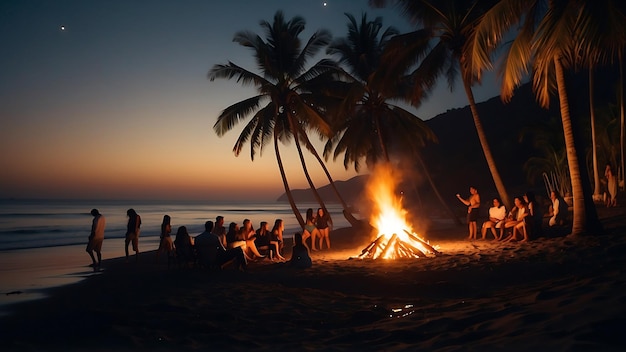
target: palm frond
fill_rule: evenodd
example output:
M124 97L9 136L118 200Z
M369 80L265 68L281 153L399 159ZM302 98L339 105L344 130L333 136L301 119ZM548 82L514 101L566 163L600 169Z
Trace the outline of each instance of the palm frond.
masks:
M220 137L233 128L237 123L246 118L251 113L258 108L261 100L264 96L258 96L252 97L234 104L228 107L222 111L213 127L216 134Z

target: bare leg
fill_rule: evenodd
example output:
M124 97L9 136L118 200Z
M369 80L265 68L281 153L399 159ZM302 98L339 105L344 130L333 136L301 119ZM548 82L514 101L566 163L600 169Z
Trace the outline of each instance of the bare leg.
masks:
M311 232L312 244L312 249L313 251L317 251L318 250L315 246L316 237L318 237L319 233L317 229L314 229L312 233Z
M256 247L254 240L247 240L246 243L247 249L250 249L250 252L255 256L259 258L263 258L264 256L260 254L260 253Z
M329 231L327 228L326 231L325 237L327 248L329 249L331 248L330 243L330 238Z
M303 244L307 249L308 252L311 252L311 250L307 244L307 242L306 240L310 237L311 237L310 233L306 230L304 230L302 234L302 238Z
M92 266L95 267L96 265L96 260L94 256L93 251L87 251L87 252L90 256L92 260Z

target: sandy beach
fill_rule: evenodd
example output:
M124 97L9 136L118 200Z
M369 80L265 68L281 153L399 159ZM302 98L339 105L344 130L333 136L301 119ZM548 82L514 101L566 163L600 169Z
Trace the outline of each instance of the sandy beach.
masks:
M333 249L313 253L313 268L295 271L284 264L261 260L250 264L247 273L228 268L220 272L194 269L167 268L166 263L155 264L153 251L144 253L137 264L120 258L105 260L102 272L79 282L45 290L46 298L11 305L8 314L0 317L3 351L235 350L409 350L539 350L624 350L626 338L622 331L626 323L626 215L623 208L599 209L606 233L600 236L542 238L526 243L502 243L490 241L466 241L466 227L432 228L426 236L443 254L434 258L387 260L353 259L370 240L349 228L332 231Z

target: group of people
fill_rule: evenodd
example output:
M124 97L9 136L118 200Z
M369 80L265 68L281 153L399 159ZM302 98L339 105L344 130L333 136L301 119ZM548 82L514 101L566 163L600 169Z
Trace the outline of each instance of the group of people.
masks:
M238 269L245 270L248 261L264 258L282 262L287 261L283 255L284 243L283 235L285 222L281 219L276 219L272 228L264 221L260 223L260 227L255 230L252 223L249 219L244 219L241 227L235 222L230 223L228 229L224 226L224 216L217 216L215 222L209 220L205 224L205 231L195 237L190 236L185 225L178 227L175 239L171 237L172 230L171 219L170 215L164 215L161 226L160 241L156 254L157 263L161 254L165 253L168 257L168 262L174 258L179 263L184 265L192 263L207 267L221 267L232 261ZM92 209L93 220L86 250L93 262L91 266L95 269L101 267L101 249L104 238L105 218L97 209ZM327 232L324 236L324 230L315 228L315 231L304 230L305 236L299 232L294 235L294 246L290 262L293 266L304 267L311 267L309 249L304 240L310 236L315 241L316 236L320 238L320 248L322 239L326 238L329 249L330 245ZM139 239L141 224L141 218L133 208L127 210L128 222L125 237L125 250L126 260L129 261L129 248L131 244L137 261L139 254ZM321 211L320 219L327 219ZM328 220L320 220L327 221L326 230L328 230ZM260 254L264 250L268 254Z
M99 210L94 208L90 212L93 217L91 229L87 244L86 251L89 255L92 261L91 267L95 270L101 266L101 251L104 238L104 233L106 224L106 220L104 216L100 214ZM127 225L127 230L125 236L125 251L126 259L128 262L129 254L129 246L132 242L132 247L137 261L139 252L138 244L141 222L141 218L133 208L127 210L127 215L129 219Z
M488 219L483 222L481 230L482 239L486 239L488 230L492 233L494 240L503 241L518 241L525 242L529 240L531 231L536 238L542 235L542 230L544 213L533 192L529 191L522 196L515 197L513 207L508 213L506 207L499 198L494 198L488 213ZM457 194L457 198L467 206L467 218L469 234L467 239L474 240L478 239L477 222L479 217L480 201L478 190L474 187L470 187L470 196L466 199ZM551 203L548 222L548 226L561 226L565 224L567 218L568 206L557 190L553 190L550 194Z

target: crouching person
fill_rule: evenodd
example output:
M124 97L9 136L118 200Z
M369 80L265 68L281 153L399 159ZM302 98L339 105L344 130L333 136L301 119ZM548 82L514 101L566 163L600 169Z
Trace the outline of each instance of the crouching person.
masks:
M238 247L230 249L225 249L220 238L215 234L211 233L215 224L211 221L207 221L205 224L205 231L198 235L195 239L195 245L197 253L199 265L206 268L216 268L221 269L228 263L233 262L236 268L240 270L245 271L247 264L242 247Z

